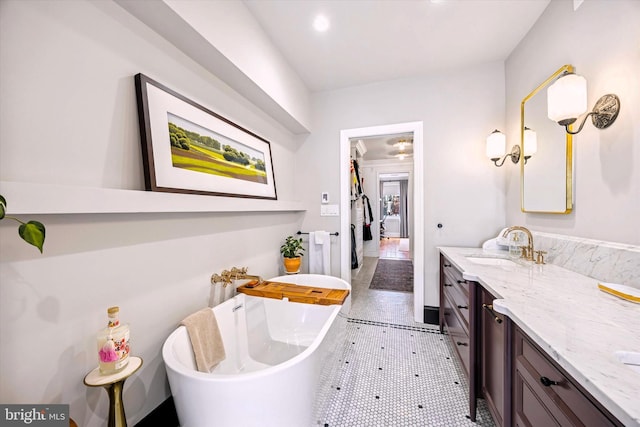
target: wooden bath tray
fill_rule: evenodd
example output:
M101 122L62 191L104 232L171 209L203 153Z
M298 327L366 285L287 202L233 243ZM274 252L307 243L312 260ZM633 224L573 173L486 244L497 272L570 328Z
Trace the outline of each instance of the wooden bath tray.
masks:
M265 281L259 283L255 280L238 287L237 292L243 293L248 295L255 296L278 299L288 298L292 302L325 305L331 305L335 304L342 305L349 293L349 290L343 289L337 289L321 288L292 284L279 282Z

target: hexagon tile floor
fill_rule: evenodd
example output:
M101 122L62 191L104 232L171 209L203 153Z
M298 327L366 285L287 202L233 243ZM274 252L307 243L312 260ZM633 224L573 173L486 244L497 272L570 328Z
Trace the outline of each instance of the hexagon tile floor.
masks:
M332 427L415 426L427 427L486 426L494 425L484 402L480 400L475 424L468 417L468 395L466 378L452 353L449 342L439 331L437 327L414 322L412 318L413 293L368 290L368 281L375 270L376 258L365 258L364 265L352 281L352 309L346 324L346 337L342 348L336 351L337 358L323 368L318 395L317 426Z

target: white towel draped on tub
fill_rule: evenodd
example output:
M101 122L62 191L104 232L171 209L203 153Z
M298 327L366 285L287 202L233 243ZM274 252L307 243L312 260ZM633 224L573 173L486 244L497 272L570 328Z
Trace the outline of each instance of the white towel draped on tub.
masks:
M314 274L318 274L331 275L331 261L330 246L331 244L329 232L323 231L309 232L309 273Z

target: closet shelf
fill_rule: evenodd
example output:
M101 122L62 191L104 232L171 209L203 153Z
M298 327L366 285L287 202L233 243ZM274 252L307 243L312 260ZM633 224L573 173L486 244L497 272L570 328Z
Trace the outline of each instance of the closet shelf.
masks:
M42 214L77 214L100 213L167 213L190 212L300 212L306 210L301 202L213 196L130 190L72 186L4 181L0 181L0 193L7 199L7 215Z

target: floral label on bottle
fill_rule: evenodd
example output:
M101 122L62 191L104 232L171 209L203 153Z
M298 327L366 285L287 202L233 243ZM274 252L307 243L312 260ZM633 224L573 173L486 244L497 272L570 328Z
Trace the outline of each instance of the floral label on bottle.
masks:
M106 366L112 366L111 369L116 371L124 367L128 362L130 349L129 340L129 333L127 332L117 337L108 337L106 341L101 347L98 352L99 358L101 364L110 364Z

